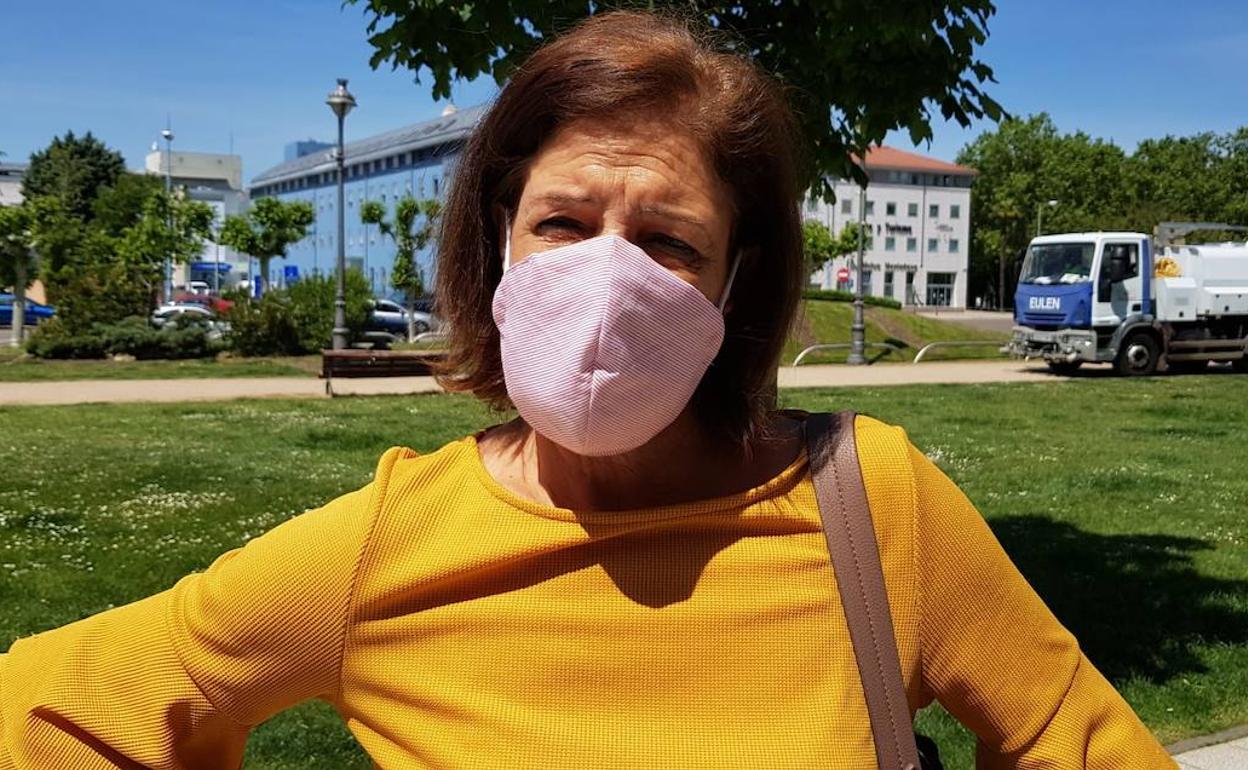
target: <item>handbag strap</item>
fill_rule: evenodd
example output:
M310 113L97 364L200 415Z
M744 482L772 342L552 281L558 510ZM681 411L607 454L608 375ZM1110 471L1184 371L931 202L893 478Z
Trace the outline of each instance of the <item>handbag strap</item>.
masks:
M834 414L818 413L809 415L804 423L810 467L817 501L865 696L879 768L883 770L918 770L920 764L905 692L878 548L855 444L854 412L845 411Z

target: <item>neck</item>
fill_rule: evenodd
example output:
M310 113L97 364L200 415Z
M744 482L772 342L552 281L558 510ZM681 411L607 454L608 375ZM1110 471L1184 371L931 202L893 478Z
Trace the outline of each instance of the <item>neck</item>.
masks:
M483 451L487 466L498 481L525 497L544 504L581 511L616 511L656 507L722 496L747 489L775 475L795 458L801 443L790 422L774 440L767 441L747 454L741 448L707 435L687 408L672 425L637 450L601 458L576 454L539 435L519 418L503 427L485 443L498 442Z

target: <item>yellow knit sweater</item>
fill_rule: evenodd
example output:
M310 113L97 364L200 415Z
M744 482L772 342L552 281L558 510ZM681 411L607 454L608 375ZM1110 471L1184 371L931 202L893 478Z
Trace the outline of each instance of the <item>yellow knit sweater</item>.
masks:
M875 760L863 696L804 458L761 487L731 497L632 512L586 513L544 506L517 497L488 476L471 436L424 457L397 447L382 455L373 483L274 528L158 595L16 642L0 660L0 768L236 768L250 727L309 697L329 700L379 768L630 768L869 768ZM1177 767L1023 580L965 496L895 428L859 417L858 449L879 542L910 707L917 710L935 698L980 737L979 766L989 768L1170 768Z

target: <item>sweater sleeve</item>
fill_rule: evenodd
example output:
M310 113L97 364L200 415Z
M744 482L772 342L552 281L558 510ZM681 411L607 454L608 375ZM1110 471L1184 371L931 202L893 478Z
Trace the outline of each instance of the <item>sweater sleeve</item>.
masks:
M250 728L276 713L311 697L337 698L343 639L354 573L375 510L374 483L285 522L243 546L219 556L205 571L184 577L169 590L50 631L17 640L0 659L0 770L151 768L165 770L238 768Z
M977 768L1031 770L1077 766L1091 770L1173 768L1177 766L1120 695L1084 655L1072 634L1059 623L1007 556L981 516L957 486L917 449L910 447L917 491L916 554L919 569L920 641L924 689L978 736Z

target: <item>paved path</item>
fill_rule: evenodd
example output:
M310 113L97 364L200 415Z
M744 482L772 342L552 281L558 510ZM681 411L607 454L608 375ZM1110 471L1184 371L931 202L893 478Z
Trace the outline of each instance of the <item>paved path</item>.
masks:
M948 321L979 330L1001 334L1008 336L1014 326L1013 315L1009 312L974 310L941 310L923 309L916 312L921 315L943 321Z
M1181 770L1243 770L1248 767L1248 726L1242 726L1213 735L1182 742L1169 747Z
M266 378L53 381L14 383L0 382L0 404L58 404L124 402L155 402L221 400L244 398L292 397L325 398L324 381L317 378ZM1029 382L1055 379L1044 366L1011 361L988 361L904 363L853 367L842 365L815 365L782 368L779 378L780 387L874 386L925 383ZM334 391L339 395L411 394L439 391L439 386L429 377L334 379Z

